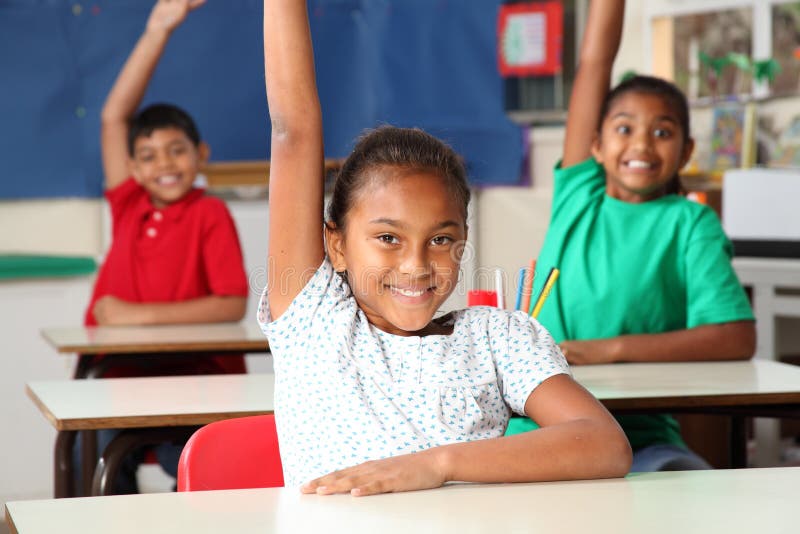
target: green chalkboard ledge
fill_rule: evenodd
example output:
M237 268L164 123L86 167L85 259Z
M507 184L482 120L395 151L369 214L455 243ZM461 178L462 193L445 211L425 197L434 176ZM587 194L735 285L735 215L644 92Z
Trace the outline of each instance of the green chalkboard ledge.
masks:
M97 265L94 258L88 257L32 255L0 254L0 281L4 281L22 279L64 277L79 276L91 274L95 272Z

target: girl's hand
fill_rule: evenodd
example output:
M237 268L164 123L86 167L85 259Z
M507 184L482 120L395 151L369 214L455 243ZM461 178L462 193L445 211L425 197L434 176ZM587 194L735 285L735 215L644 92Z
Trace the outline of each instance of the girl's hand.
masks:
M140 324L139 313L139 308L136 304L108 295L97 300L93 308L92 312L96 320L99 325L110 326L129 325Z
M146 25L146 31L162 31L171 32L184 21L188 13L204 4L206 0L158 0L150 15Z
M436 448L421 452L368 462L349 468L334 472L304 484L301 488L302 493L325 495L340 493L349 493L354 496L364 496L382 493L410 491L440 487L447 481L443 469L436 460Z
M616 338L604 339L577 341L563 341L559 346L570 365L600 364L613 363L618 361L617 352L617 345Z

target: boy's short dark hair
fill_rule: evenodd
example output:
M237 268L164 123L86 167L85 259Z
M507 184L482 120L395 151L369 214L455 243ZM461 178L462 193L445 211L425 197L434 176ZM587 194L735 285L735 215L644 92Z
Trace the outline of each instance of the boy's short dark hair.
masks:
M159 103L148 106L136 114L129 122L128 137L128 150L131 158L134 154L135 140L140 137L149 137L154 130L164 128L176 128L184 132L196 147L200 144L200 137L199 132L193 119L186 111L172 104Z

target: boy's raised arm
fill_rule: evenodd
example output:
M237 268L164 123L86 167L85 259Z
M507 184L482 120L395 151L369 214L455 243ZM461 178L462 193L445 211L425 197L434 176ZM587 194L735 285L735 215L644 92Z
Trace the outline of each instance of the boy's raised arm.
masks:
M578 68L569 103L562 163L564 168L577 164L589 157L591 153L591 145L597 129L602 103L609 89L612 67L620 44L625 4L624 0L591 0L587 22L581 45Z
M149 17L145 30L129 56L106 99L101 114L101 148L106 188L110 189L118 185L129 176L128 161L128 121L136 112L172 31L183 22L189 12L203 4L206 0L158 0Z
M323 152L321 111L316 86L312 46L307 11L306 0L264 0L264 48L267 97L272 128L269 197L269 215L268 288L271 317L275 319L282 314L302 288L307 275L319 266L324 256L323 241Z

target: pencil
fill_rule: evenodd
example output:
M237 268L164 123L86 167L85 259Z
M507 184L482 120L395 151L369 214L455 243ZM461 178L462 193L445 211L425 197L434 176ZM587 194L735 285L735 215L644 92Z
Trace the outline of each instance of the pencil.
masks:
M501 309L505 309L504 287L502 274L503 274L501 269L495 269L495 289L497 297L497 307Z
M558 268L553 267L550 271L540 294L536 301L535 305L529 314L536 319L546 299L559 276L560 272Z
M536 263L536 259L531 259L525 277L522 299L521 310L526 311L529 309L532 293L532 287L534 276Z
M514 310L521 310L522 292L523 294L524 282L526 268L522 267L524 268L520 268L517 285L516 300Z

